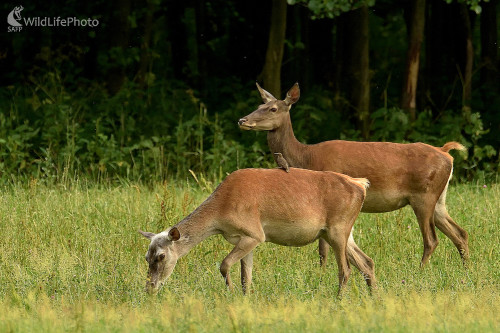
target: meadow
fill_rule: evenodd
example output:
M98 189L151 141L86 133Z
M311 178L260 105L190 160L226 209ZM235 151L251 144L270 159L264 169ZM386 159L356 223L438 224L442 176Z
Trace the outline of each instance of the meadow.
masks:
M149 297L144 291L147 266L144 256L149 243L136 230L159 232L176 223L200 204L217 185L198 176L197 181L190 180L152 185L130 184L113 185L95 184L77 180L70 183L46 186L34 180L26 184L8 185L1 189L0 206L0 331L58 332L63 331L99 332L104 331L146 332L165 331L282 331L291 332L340 330L344 332L430 332L494 332L500 330L500 185L482 183L454 184L448 191L448 210L455 221L468 231L471 257L468 269L463 268L457 249L443 234L438 232L440 243L427 266L421 269L422 242L417 222L410 208L383 214L361 214L355 226L355 239L362 249L375 260L378 289L371 297L359 272L354 269L342 300L337 298L337 270L332 254L325 270L319 267L318 242L302 248L290 248L269 244L258 246L254 256L254 279L251 293L245 297L240 290L228 292L217 267L233 246L217 235L200 244L179 261L172 275L158 295ZM239 265L235 265L231 273L234 281L239 282Z

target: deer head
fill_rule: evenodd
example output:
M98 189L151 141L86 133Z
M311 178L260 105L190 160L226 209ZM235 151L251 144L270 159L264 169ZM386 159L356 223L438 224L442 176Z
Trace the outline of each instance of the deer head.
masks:
M260 87L257 82L257 87L260 93L264 103L258 107L258 109L246 116L240 119L238 123L239 127L244 130L271 131L280 127L287 118L289 118L289 111L292 105L297 102L300 96L300 91L298 83L295 83L293 87L288 91L284 100L278 100L270 93Z
M177 262L178 256L175 246L176 241L179 240L180 236L179 230L175 227L173 227L167 231L156 234L149 232L139 231L142 235L151 241L147 252L145 258L149 265L148 278L146 285L146 291L150 293L156 293L163 283L171 274Z

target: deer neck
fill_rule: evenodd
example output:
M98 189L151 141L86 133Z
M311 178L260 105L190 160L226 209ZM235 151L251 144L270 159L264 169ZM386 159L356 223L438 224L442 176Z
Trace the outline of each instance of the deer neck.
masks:
M267 139L270 150L273 153L281 153L291 167L304 168L309 168L311 161L311 154L309 146L301 143L297 140L294 134L290 118L288 118L282 125L274 130L268 132Z
M218 233L214 225L213 211L210 207L212 195L190 214L177 224L176 226L179 231L181 236L179 240L175 242L177 254L179 258L186 254L195 246L203 241L207 238Z

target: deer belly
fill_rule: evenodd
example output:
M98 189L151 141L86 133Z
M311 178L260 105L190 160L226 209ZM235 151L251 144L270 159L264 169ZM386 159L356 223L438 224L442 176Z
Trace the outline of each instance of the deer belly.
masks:
M409 202L404 193L399 192L396 190L378 191L368 190L367 195L362 208L361 212L372 213L377 213L393 211L401 208L409 204Z
M285 246L296 246L298 247L308 245L318 239L322 231L321 226L318 222L314 221L263 221L262 226L266 237L266 241Z

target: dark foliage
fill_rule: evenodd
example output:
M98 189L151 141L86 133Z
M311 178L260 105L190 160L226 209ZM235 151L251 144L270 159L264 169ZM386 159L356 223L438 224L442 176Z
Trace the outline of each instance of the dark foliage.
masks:
M23 3L22 17L69 17L99 19L98 27L24 27L21 32L3 32L0 59L2 65L0 93L0 182L24 180L31 177L58 182L84 177L102 181L137 180L156 181L171 177L187 178L191 171L219 180L228 172L245 167L271 167L275 165L268 151L264 133L242 132L237 127L238 119L254 110L261 103L254 84L261 76L269 33L271 4L267 1L191 1L151 0L143 2L125 1L68 2L63 5L41 2ZM440 146L449 141L459 141L469 148L468 157L456 154L455 174L460 178L495 177L499 170L500 128L500 92L499 57L486 63L482 42L490 39L481 36L480 23L482 16L470 11L474 53L471 100L464 109L461 40L454 27L461 24L456 3L447 4L441 0L428 1L426 32L419 79L418 106L415 120L398 107L404 72L407 38L404 11L407 2L382 1L369 5L370 55L370 100L369 129L362 132L337 77L341 53L335 46L339 36L337 18L312 19L310 9L302 5L288 6L287 29L282 68L282 92L299 80L303 96L291 112L296 136L301 141L311 143L332 139L360 140L367 135L371 141L423 142ZM13 9L14 4L5 2L2 6L5 16ZM498 0L487 6L499 16ZM335 11L335 17L350 8Z

